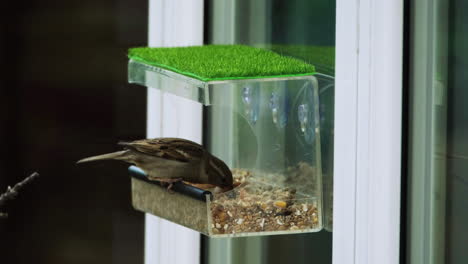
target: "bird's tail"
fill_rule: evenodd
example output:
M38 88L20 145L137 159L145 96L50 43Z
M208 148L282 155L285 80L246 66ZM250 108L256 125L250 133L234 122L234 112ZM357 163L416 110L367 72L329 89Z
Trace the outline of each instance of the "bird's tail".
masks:
M124 151L119 151L111 153L94 156L82 159L76 162L79 163L92 162L90 161L105 160L113 159L120 160L125 160L126 155L125 154L129 151L127 150L122 150Z

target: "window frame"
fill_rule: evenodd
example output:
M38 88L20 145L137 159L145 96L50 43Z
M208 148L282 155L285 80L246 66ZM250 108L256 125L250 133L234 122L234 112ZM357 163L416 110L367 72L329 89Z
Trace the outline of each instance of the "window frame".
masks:
M403 1L337 0L336 23L336 55L334 165L334 198L333 263L399 263L400 233L401 156L403 69Z
M203 0L193 0L189 1L177 0L149 0L148 45L157 47L199 45L203 45L203 14L204 8ZM147 88L147 138L170 136L186 138L201 143L202 139L202 106L189 100L165 93L153 88ZM200 233L155 216L146 213L145 218L145 264L160 264L169 263L173 264L200 263L201 248L200 243Z

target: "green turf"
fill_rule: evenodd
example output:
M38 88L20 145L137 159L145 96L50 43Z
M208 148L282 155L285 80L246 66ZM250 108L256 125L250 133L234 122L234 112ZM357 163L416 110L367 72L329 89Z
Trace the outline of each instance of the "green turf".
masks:
M297 76L310 75L315 73L314 66L297 59L280 55L274 52L263 49L240 45L206 45L204 46L178 47L172 48L154 48L142 47L129 49L128 57L131 59L170 70L181 74L205 81L237 79L266 78L290 76Z
M289 56L304 60L305 62L313 64L316 68L316 72L334 76L335 66L335 46L319 46L297 45L285 45L275 44L268 48L282 55Z

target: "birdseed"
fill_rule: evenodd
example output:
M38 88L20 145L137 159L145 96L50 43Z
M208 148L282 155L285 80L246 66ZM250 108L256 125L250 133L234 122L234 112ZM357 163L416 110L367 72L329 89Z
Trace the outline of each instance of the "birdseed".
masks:
M278 180L279 175L267 174L254 176L252 171L240 169L233 169L233 176L236 188L228 192L215 194L213 200L210 204L211 216L212 223L210 231L214 234L227 234L257 232L289 231L296 231L314 229L318 228L320 223L318 215L317 199L310 195L306 195L302 192L298 192L298 188L291 187L286 184L290 179ZM311 183L297 186L313 188L315 184ZM308 178L314 180L309 173ZM280 186L273 184L280 182Z

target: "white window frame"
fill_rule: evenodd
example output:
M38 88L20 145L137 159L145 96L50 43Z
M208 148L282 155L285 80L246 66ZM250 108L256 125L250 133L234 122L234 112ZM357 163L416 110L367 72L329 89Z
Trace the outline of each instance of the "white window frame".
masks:
M380 1L368 0L336 0L336 66L335 111L334 200L333 264L349 263L364 264L369 263L394 264L399 263L400 218L402 88L403 0ZM203 0L184 1L180 0L149 0L149 46L172 46L201 45L203 40ZM188 138L200 142L202 137L202 122L201 107L187 100L160 93L157 89L148 88L148 116L147 137L176 136ZM146 215L145 244L145 263L200 263L200 234L150 215Z
M334 166L334 198L333 263L380 264L399 264L400 230L401 142L402 117L403 17L403 0L376 1L372 0L337 0L336 21L336 56Z
M189 1L179 0L149 0L148 46L161 47L199 45L203 45L203 0L193 0ZM166 93L161 93L158 89L147 88L147 138L162 137L179 137L189 139L201 144L202 138L202 109L200 104ZM200 234L197 232L152 215L146 213L145 218L145 264L182 264L191 263L196 264L200 262Z

